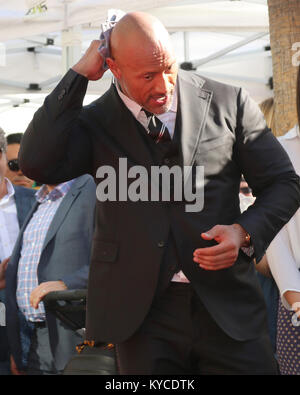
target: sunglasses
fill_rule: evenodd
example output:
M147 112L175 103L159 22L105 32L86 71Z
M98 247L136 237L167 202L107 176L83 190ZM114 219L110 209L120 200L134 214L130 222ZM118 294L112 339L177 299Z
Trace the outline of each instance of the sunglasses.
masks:
M12 171L17 172L15 171L19 171L19 168L18 159L13 159L7 162L8 166L8 168Z

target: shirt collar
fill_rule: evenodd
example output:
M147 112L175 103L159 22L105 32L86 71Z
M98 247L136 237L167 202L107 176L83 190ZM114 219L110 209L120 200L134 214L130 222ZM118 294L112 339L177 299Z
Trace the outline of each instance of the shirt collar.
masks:
M7 195L5 195L9 197L8 198L12 197L15 193L14 187L13 186L11 182L8 178L5 178L6 182L7 190Z
M118 82L114 77L114 83L116 87L118 93L120 97L124 103L127 108L132 112L133 116L137 119L142 109L142 106L141 106L137 103L124 94L121 90L119 86ZM177 112L177 101L178 103L177 94L177 84L174 91L174 92L172 104L170 110L167 112Z
M7 191L6 195L1 198L3 199L0 199L0 204L3 205L10 201L10 199L12 199L15 193L14 187L9 179L5 177L6 187L7 187Z
M47 200L54 201L66 195L68 191L69 191L74 180L72 180L59 184L49 193L47 186L45 184L37 191L35 195L36 199L39 203L42 203Z

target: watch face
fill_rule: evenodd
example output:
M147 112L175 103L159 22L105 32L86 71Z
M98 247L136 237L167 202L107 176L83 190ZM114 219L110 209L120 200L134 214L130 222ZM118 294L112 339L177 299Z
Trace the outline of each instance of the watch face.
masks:
M245 244L248 246L250 244L250 240L251 238L249 233L247 233L245 237Z

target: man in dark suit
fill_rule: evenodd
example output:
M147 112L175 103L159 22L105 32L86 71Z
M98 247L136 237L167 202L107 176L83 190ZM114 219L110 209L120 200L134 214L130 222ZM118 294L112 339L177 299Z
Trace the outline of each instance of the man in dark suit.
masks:
M10 369L9 352L5 319L5 305L6 301L5 288L5 270L17 237L20 229L24 221L34 202L34 197L35 191L19 186L13 185L7 177L7 140L4 132L0 127L0 263L0 323L0 374L10 374Z
M76 345L82 342L82 337L72 329L60 322L51 312L44 308L43 299L49 292L71 289L86 289L87 285L92 239L94 229L95 193L95 184L91 176L84 175L71 181L57 185L45 185L37 192L37 200L22 227L6 271L7 301L6 316L10 348L14 363L14 372L21 372L25 371L29 374L59 374L74 353ZM27 333L30 338L29 347L24 347L24 339L20 338L19 325L28 327ZM27 366L23 365L27 359Z
M267 329L265 306L251 259L260 259L274 236L300 206L299 180L287 156L269 130L256 104L240 89L205 79L194 73L179 72L167 32L157 19L143 13L129 13L111 30L110 54L106 61L114 76L114 83L104 95L87 107L81 107L88 81L100 79L104 72L103 59L98 50L101 41L94 41L80 61L66 75L37 112L24 136L20 152L20 165L26 175L40 182L60 182L86 172L96 177L98 197L96 223L88 290L87 317L87 340L115 343L119 369L122 374L203 374L226 373L275 374L277 370ZM153 167L163 165L172 170L183 169L188 176L184 185L192 185L191 191L181 201L176 198L178 179L170 183L170 199L148 199L156 189L163 193L164 183L158 185L151 177L138 180L137 174L152 174ZM239 207L239 187L242 172L257 198L255 204L241 215ZM203 209L192 213L187 207L191 194L201 196L204 187ZM137 186L139 180L140 191L149 186L148 194L141 194ZM124 168L124 163L128 164L128 175ZM127 182L128 195L123 194Z

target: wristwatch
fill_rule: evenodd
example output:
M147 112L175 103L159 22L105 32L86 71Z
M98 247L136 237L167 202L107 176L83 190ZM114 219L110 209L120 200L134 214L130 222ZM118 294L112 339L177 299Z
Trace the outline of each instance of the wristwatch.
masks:
M245 236L244 243L243 241L242 247L249 247L251 243L251 237L249 233L247 232Z

